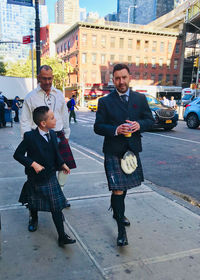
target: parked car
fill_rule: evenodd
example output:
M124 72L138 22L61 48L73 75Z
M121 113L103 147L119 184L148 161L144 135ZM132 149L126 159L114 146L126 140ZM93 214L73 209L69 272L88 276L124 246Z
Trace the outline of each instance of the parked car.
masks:
M102 97L98 97L98 98L88 101L87 105L89 110L93 111L97 111L98 103L99 98L100 98Z
M188 128L194 129L199 127L200 123L200 97L197 98L187 105L186 104L184 115L184 120L186 121Z
M167 131L171 130L172 129L177 125L178 121L178 114L176 110L166 106L162 105L162 103L158 100L152 96L148 94L145 94L146 97L150 108L152 112L155 122L153 128L163 128Z

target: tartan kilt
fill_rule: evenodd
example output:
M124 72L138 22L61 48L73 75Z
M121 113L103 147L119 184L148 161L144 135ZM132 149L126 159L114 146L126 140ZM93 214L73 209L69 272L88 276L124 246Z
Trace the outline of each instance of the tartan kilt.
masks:
M56 174L54 174L42 182L37 182L33 179L28 179L25 183L23 187L19 198L19 202L23 204L27 204L27 207L32 210L43 211L53 212L56 211L60 211L65 208L66 208L67 204L67 201L62 191L57 179Z
M117 190L126 191L129 189L139 186L144 180L142 167L140 159L139 154L134 154L137 158L138 167L136 169L132 174L125 174L121 168L120 160L122 159L114 155L106 154L105 155L104 165L108 184L108 186L110 191Z
M58 148L61 156L64 161L70 169L72 169L76 168L76 164L70 147L67 139L66 139L63 131L60 131L56 132L58 143Z

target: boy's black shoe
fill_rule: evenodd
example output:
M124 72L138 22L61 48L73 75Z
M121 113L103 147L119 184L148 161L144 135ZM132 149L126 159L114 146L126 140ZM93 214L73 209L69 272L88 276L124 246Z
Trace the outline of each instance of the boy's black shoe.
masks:
M29 225L28 226L28 230L31 232L33 232L37 230L38 224L38 219L34 219L30 218Z
M59 236L58 240L58 244L61 248L62 247L66 244L71 244L76 243L76 240L75 239L71 239L70 236L69 237L66 233L65 236L61 238Z

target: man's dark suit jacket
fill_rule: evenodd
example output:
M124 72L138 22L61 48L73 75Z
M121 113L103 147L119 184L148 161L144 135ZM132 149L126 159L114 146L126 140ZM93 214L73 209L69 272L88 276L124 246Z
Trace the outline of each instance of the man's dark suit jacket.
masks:
M52 130L49 131L51 140L49 144L40 134L38 128L36 129L25 133L23 141L19 145L16 150L14 154L14 158L18 161L25 166L25 173L31 178L38 180L43 179L48 176L53 172L55 173L56 170L60 170L64 162L59 153L58 148L57 140L55 132ZM37 174L31 165L34 161L45 167L45 169Z
M154 122L152 114L147 102L145 95L130 90L129 95L128 105L123 103L120 98L116 90L115 90L105 97L99 99L98 108L95 121L94 128L95 133L106 137L104 138L103 151L104 153L116 155L120 157L128 150L138 153L142 151L141 138L140 132L150 130ZM137 121L140 125L140 131L134 132L130 138L128 138L122 135L115 136L116 130L118 126L126 122L127 119L131 121Z

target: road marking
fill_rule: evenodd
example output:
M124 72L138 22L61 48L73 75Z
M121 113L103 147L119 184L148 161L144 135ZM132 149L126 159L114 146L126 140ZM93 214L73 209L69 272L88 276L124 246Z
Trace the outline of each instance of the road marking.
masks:
M70 140L70 144L71 144L79 148L80 148L85 151L103 160L104 160L104 157L102 156L96 152L95 152L92 150L81 145L76 143L77 142L71 141ZM81 153L83 154L87 156L85 153ZM78 151L80 152L79 149Z
M87 172L74 172L69 174L72 175L81 175L96 174L103 174L101 173L105 174L105 171L90 171L92 172L89 171Z
M105 268L104 269L105 272L107 273L111 271L121 271L126 269L131 266L138 266L152 264L160 263L183 258L188 257L195 255L199 255L200 253L200 248L195 248L197 249L186 250L188 251L183 251L176 253L169 254L161 256L159 256L151 258L143 259L139 259L138 261L134 261L122 264L123 265L116 265Z
M187 142L198 144L200 144L200 142L198 141L191 140L185 139L180 138L166 135L154 133L148 132L145 133L148 134L164 137L167 138L169 138L182 141Z

